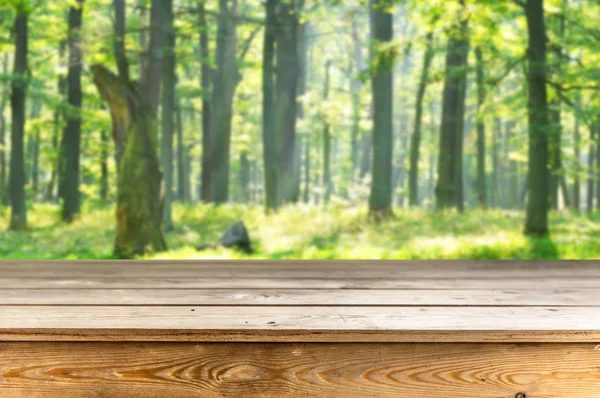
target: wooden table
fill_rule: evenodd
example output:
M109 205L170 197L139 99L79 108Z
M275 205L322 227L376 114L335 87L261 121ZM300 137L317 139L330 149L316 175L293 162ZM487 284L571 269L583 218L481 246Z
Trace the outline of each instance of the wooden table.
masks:
M344 261L329 262L234 262L228 261L192 262L4 262L0 263L0 397L314 397L499 398L600 397L600 262L456 262L438 261L416 262Z

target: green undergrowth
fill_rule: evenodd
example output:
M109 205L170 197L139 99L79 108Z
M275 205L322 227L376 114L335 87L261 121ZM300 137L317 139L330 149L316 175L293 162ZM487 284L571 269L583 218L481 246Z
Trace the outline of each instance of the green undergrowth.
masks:
M600 214L577 214L564 211L551 214L551 237L533 240L522 235L524 216L522 212L491 210L487 211L473 210L461 215L453 212L441 213L418 210L395 210L395 219L379 222L370 221L364 208L290 206L273 215L265 215L262 208L257 206L230 205L218 207L194 204L174 206L175 229L166 233L169 251L146 256L156 259L231 258L282 259L567 259L600 259ZM107 259L112 257L114 233L114 209L109 206L85 206L80 217L72 225L60 222L60 209L57 205L35 204L28 211L29 231L11 232L6 230L10 213L8 208L0 209L0 259ZM194 248L202 244L217 241L227 226L240 219L246 223L256 252L249 256L226 249L211 250L199 252Z

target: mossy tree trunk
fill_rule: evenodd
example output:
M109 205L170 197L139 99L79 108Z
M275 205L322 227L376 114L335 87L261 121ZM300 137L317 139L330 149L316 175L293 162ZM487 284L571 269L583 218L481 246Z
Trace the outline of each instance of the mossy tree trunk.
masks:
M162 214L160 200L161 171L157 153L158 145L157 122L152 112L146 96L142 95L137 87L130 83L122 81L119 77L100 65L93 65L91 69L95 84L104 99L109 105L113 122L115 145L122 154L118 168L115 255L120 258L129 258L149 252L167 250L161 228ZM125 132L121 136L118 132Z
M433 32L428 32L426 39L426 47L424 55L422 68L418 87L416 100L415 111L414 130L411 137L410 150L409 192L409 206L418 206L418 187L419 167L422 117L423 109L423 102L428 82L429 69L433 59Z
M552 127L548 118L546 55L546 44L547 40L544 16L543 0L528 0L525 9L528 31L528 72L527 76L528 84L529 151L528 164L528 196L526 214L525 235L546 235L548 231L549 185L548 170L548 132Z
M72 109L67 113L66 124L61 143L61 164L62 168L58 174L61 181L63 205L62 212L62 220L66 222L72 222L80 210L80 194L79 190L80 184L81 121L82 91L81 85L82 63L81 40L80 36L83 14L83 0L78 0L76 4L70 8L69 13L68 47L69 55L67 82L67 100Z
M15 21L15 52L13 73L15 77L11 83L11 145L9 179L9 187L11 202L10 230L23 230L27 228L25 188L24 147L24 129L26 121L25 107L28 78L27 74L28 68L28 15L26 10L18 9Z
M392 171L393 125L393 75L392 71L393 61L381 48L372 48L371 56L376 58L376 68L372 73L371 80L373 100L373 124L372 179L369 200L369 214L377 218L392 216ZM371 29L374 41L382 46L388 45L393 40L393 25L392 14L388 12L386 8L390 3L386 0L371 0L370 4L372 19Z
M464 110L464 106L466 86L466 70L469 48L468 35L468 23L464 16L465 10L464 1L460 0L461 8L456 17L456 22L449 33L446 58L446 70L443 95L442 119L440 129L438 173L438 179L435 191L436 195L436 205L438 209L445 209L455 207L458 211L463 211L463 174L462 169Z

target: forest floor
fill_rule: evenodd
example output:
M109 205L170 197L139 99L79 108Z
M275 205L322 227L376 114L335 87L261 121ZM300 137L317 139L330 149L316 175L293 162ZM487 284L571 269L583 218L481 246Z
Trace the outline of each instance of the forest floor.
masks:
M273 215L266 216L260 207L231 205L216 207L205 205L174 205L175 229L165 234L170 251L152 255L147 258L164 259L220 258L290 259L574 259L600 259L600 214L577 214L566 211L551 213L551 237L543 239L529 239L522 235L524 212L491 210L487 211L473 210L461 215L454 213L438 213L421 210L397 210L395 219L379 223L368 221L366 209L334 207L328 209L300 206L288 207ZM28 217L30 231L9 233L6 229L10 212L8 208L0 209L0 259L111 259L114 235L114 211L112 207L84 206L82 214L76 222L69 224L60 223L60 209L57 205L37 204L29 208ZM217 241L228 226L240 218L246 223L256 252L251 256L230 250L220 249L199 252L194 248L202 244Z

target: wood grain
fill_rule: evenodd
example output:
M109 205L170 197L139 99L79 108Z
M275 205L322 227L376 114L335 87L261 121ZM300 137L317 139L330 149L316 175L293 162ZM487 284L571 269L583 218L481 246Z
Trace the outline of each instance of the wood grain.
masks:
M596 261L448 261L441 260L427 261L288 261L205 260L133 261L109 260L109 261L0 261L0 274L2 278L29 277L81 277L85 278L104 277L188 277L225 278L229 277L248 278L276 277L280 278L320 278L324 279L363 278L375 279L396 278L436 279L453 278L485 278L489 279L502 278L533 278L541 280L576 276L582 278L600 278L600 263Z
M161 331L161 336L172 335L175 341L181 332L202 335L215 341L223 341L222 331L229 336L242 332L258 332L269 329L272 336L281 331L304 332L304 336L311 336L311 341L336 341L343 335L350 340L354 332L360 336L363 331L378 332L370 335L370 341L378 341L378 334L383 339L395 338L403 342L404 332L414 332L411 339L422 333L424 341L433 341L426 332L447 332L459 335L463 332L471 332L468 337L474 339L478 333L482 333L478 341L484 341L486 332L493 332L495 336L504 336L505 341L509 341L514 332L528 332L533 338L543 336L566 340L572 338L574 331L579 332L579 338L585 341L592 341L600 337L600 307L377 307L283 307L261 306L250 307L230 306L112 306L1 306L0 311L0 338L6 338L12 333L18 332L19 336L46 334L59 331L76 335L84 331L88 334L97 334L99 339L110 339L114 330L128 330L131 334L143 332ZM281 338L293 339L298 338L284 333Z
M224 343L219 344L76 343L14 343L0 343L0 396L7 398L141 397L146 398L195 397L353 397L456 398L472 397L485 398L512 398L520 395L530 398L595 398L600 396L600 352L595 344L307 344L246 344Z
M290 278L268 277L231 277L213 278L193 275L177 277L148 277L144 275L136 277L119 277L115 276L95 277L40 277L36 276L26 277L0 277L0 289L13 289L18 286L24 289L127 289L394 289L401 290L408 289L493 290L505 289L532 290L559 290L600 289L600 279L581 277L569 277L549 279L493 278L457 278L449 276L443 279L425 278L384 278L380 279L374 278Z
M569 290L564 289L544 290L520 290L512 289L490 290L439 290L435 289L381 290L327 289L288 289L284 290L270 289L158 289L0 289L0 305L142 305L243 306L427 306L549 306L557 307L568 306L600 306L600 290L591 289Z

